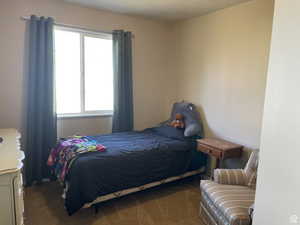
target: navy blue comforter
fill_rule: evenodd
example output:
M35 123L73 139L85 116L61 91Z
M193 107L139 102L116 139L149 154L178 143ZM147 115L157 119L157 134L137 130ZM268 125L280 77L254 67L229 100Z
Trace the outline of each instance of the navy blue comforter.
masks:
M96 136L90 137L108 148L105 152L92 152L80 155L74 162L66 178L69 185L65 201L65 206L70 216L78 210L86 203L93 201L99 196L129 188L138 186L172 176L181 174L191 169L191 164L196 146L195 140L185 138L177 135L169 135L165 132L155 128L139 132L127 132ZM197 164L198 168L204 164Z

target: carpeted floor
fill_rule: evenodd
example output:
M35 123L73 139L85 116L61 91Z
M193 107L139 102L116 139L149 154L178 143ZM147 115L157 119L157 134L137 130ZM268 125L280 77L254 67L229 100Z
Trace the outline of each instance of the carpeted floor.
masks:
M99 213L95 214L91 208L81 210L72 216L68 216L63 206L63 201L60 196L62 190L58 183L54 182L28 188L25 191L25 225L154 225L202 225L198 215L200 195L199 190L199 179L194 177L173 183L168 184L148 190L105 202L100 204Z

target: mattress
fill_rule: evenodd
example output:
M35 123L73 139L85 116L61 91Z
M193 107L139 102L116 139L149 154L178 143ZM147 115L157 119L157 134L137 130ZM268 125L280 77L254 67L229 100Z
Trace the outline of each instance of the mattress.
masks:
M196 141L192 138L185 138L175 135L170 135L155 128L137 132L126 132L95 136L88 136L106 147L106 152L91 152L79 156L73 163L66 178L68 185L68 189L65 197L65 206L70 216L78 210L86 203L92 202L98 197L126 189L136 187L170 177L182 174L188 171L202 167L205 163L205 159L203 155L197 155L196 148Z

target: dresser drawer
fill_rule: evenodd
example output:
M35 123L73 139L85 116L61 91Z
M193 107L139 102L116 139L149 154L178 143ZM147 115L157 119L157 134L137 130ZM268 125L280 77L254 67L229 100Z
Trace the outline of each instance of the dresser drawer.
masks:
M0 224L3 225L14 225L14 213L13 196L13 192L10 186L4 186L0 185L0 200L1 198L0 205L1 203L0 210ZM1 175L0 178L1 180Z
M0 129L0 135L4 140L0 147L1 156L0 159L0 225L24 225L23 216L24 209L23 196L23 184L21 172L23 165L22 161L25 157L24 153L20 150L20 134L14 129Z

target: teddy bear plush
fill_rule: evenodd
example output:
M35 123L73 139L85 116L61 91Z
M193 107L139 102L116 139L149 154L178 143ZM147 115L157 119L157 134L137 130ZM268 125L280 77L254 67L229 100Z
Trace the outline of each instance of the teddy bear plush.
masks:
M175 116L175 120L173 120L170 124L170 126L177 128L182 129L185 127L184 120L184 116L182 114L178 113L177 112Z

